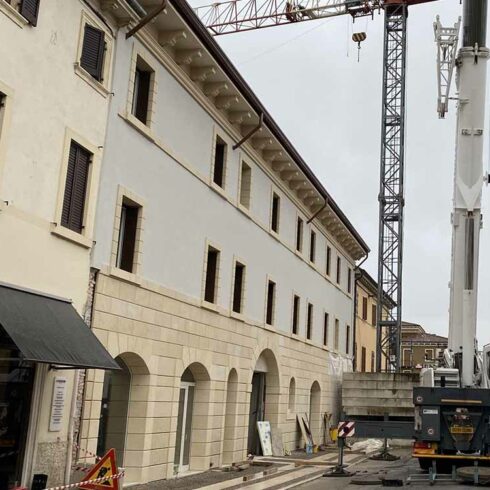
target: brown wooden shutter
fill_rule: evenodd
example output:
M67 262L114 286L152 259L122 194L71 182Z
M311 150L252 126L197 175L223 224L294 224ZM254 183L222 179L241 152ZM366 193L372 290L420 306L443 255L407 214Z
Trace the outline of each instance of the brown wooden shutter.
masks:
M104 32L92 26L85 24L82 52L80 62L81 67L97 80L102 81L103 64L105 45Z
M28 20L31 25L35 26L37 25L37 21L39 9L40 0L22 0L20 4L20 8L19 10L21 15L27 20Z
M61 224L70 229L79 233L83 230L83 222L88 174L91 154L73 141L71 142L65 187L64 197L62 211Z

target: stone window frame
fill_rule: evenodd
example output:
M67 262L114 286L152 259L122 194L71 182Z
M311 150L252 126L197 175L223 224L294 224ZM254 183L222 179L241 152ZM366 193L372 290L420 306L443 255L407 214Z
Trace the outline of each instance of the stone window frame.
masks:
M299 292L295 290L292 291L291 312L291 336L294 338L298 338L300 337L301 325L301 306L302 300L301 296ZM299 301L298 309L297 326L297 331L295 334L293 330L294 328L294 301L295 297L298 297Z
M238 319L243 321L245 318L245 314L244 312L246 303L247 289L247 278L248 266L245 260L238 256L234 255L233 257L232 278L231 283L230 306L230 316ZM241 264L244 268L243 282L241 296L241 311L242 312L238 313L233 310L234 290L235 275L237 263ZM219 276L219 270L218 271L218 278ZM217 268L219 269L219 263Z
M269 201L270 202L269 209L269 214L268 229L270 234L278 239L280 237L281 229L281 208L283 201L284 196L279 188L272 184L271 187ZM279 202L277 213L277 231L273 230L272 224L273 218L273 206L274 196L278 196Z
M210 165L209 184L212 189L224 196L227 188L228 166L230 162L229 154L232 146L226 132L221 128L214 124L213 130ZM219 137L226 145L226 150L224 156L222 186L220 186L214 182L215 157L216 153L216 144ZM244 206L240 206L240 209L244 209L249 212ZM241 164L240 166L240 173L241 175ZM239 176L238 180L240 180L240 174Z
M156 101L158 90L157 74L158 72L156 68L158 64L146 51L143 47L141 47L134 43L132 52L130 65L128 93L126 104L126 119L137 129L145 135L153 139L152 130L155 123L156 105ZM147 120L145 124L132 114L135 77L138 57L153 70L150 81L147 115Z
M110 266L110 274L131 283L141 284L141 271L143 252L145 215L146 203L144 199L119 183L117 194L114 216L114 220L111 251ZM134 255L133 263L134 265L133 272L126 271L117 267L117 256L119 244L120 226L122 207L124 199L125 198L133 202L140 207L139 208L136 232Z
M81 16L76 59L74 63L74 73L91 86L104 97L107 97L110 93L112 70L114 47L114 37L112 32L98 19L86 10L82 9ZM104 40L106 44L104 57L102 83L95 79L81 67L80 61L82 53L85 29L85 25L89 25L104 32L105 37Z
M2 179L3 169L5 165L8 135L11 124L11 120L14 97L14 90L0 81L0 93L4 97L0 100L0 104L3 99L3 106L0 110L0 180ZM0 203L0 210L1 208L3 203Z
M309 298L306 298L305 319L305 337L304 337L306 342L313 342L314 335L314 327L315 309L313 301ZM310 305L311 307L311 316L310 333L310 337L308 337L308 325Z
M206 238L205 242L204 253L202 280L201 289L201 306L215 311L219 311L219 305L221 284L222 260L222 256L223 250L222 246L211 240ZM208 253L209 247L213 248L219 252L219 257L217 262L215 286L216 289L215 294L215 303L212 303L205 300L206 276L207 272L208 260Z
M271 329L275 330L277 317L277 308L278 284L275 278L268 274L267 273L265 284L265 294L264 309L263 324L266 329ZM271 324L267 323L267 316L268 296L268 292L269 282L274 283L274 293L272 309L272 320Z
M252 193L253 171L252 165L250 159L246 158L242 153L240 153L239 162L238 185L237 200L237 204L238 208L247 214L251 214L252 200ZM250 180L249 199L249 203L248 207L242 204L241 201L242 171L243 165L247 165L250 169Z
M87 248L91 248L93 244L93 240L95 219L95 212L101 162L101 150L81 135L70 128L66 128L65 132L59 178L58 191L54 219L51 225L51 233ZM61 221L70 149L72 140L91 153L92 157L88 172L83 225L83 229L80 234L61 225Z
M29 21L22 16L19 11L18 6L19 2L17 1L15 6L11 5L10 3L5 0L0 0L0 11L4 14L19 27L22 28L29 25Z

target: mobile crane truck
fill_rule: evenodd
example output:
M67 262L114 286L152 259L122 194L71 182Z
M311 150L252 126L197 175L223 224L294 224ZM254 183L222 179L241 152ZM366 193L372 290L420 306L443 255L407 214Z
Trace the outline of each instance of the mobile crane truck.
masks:
M484 130L487 64L489 50L486 46L487 0L464 0L462 43L456 62L457 104L457 121L452 222L452 245L448 348L444 354L444 367L437 369L426 369L421 372L421 387L414 387L415 422L413 456L419 459L421 467L434 473L450 471L458 466L490 466L490 418L489 349L487 345L479 354L476 339L479 248L480 232L482 225L481 203L483 183L488 183L488 175L483 173L483 148L486 134Z

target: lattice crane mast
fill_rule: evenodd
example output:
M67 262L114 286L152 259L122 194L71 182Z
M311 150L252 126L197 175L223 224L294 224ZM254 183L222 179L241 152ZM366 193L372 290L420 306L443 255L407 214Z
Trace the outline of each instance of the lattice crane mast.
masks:
M377 370L399 371L401 363L400 349L402 314L402 281L404 182L405 104L405 88L407 37L406 32L408 7L417 4L430 2L434 0L232 0L196 8L197 14L213 35L221 35L343 15L349 15L354 19L358 17L373 16L375 12L383 10L385 14L384 34L380 180L379 207L378 283L377 302L377 349L376 366ZM394 306L385 316L382 308L387 296L392 299Z

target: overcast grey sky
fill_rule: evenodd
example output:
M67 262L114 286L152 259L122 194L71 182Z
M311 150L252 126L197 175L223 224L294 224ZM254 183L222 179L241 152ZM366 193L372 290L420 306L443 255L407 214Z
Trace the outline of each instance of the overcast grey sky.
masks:
M216 37L220 44L293 143L368 243L372 251L364 267L377 278L378 204L383 24L383 15L375 15L374 19L361 19L354 22L346 16ZM436 111L437 92L436 75L436 46L434 42L433 22L439 13L443 25L452 25L463 10L458 0L441 0L433 3L411 7L408 23L408 47L406 170L403 318L408 321L420 323L430 332L447 335L449 294L451 226L450 221L455 143L455 104L451 104L449 117L439 121ZM490 242L490 225L482 230L480 261L480 290L478 336L480 345L490 342L490 279L488 250ZM367 40L363 43L358 64L356 46L351 40L352 32L367 31ZM486 136L484 169L488 168L488 136ZM490 189L484 188L484 208L488 207Z

